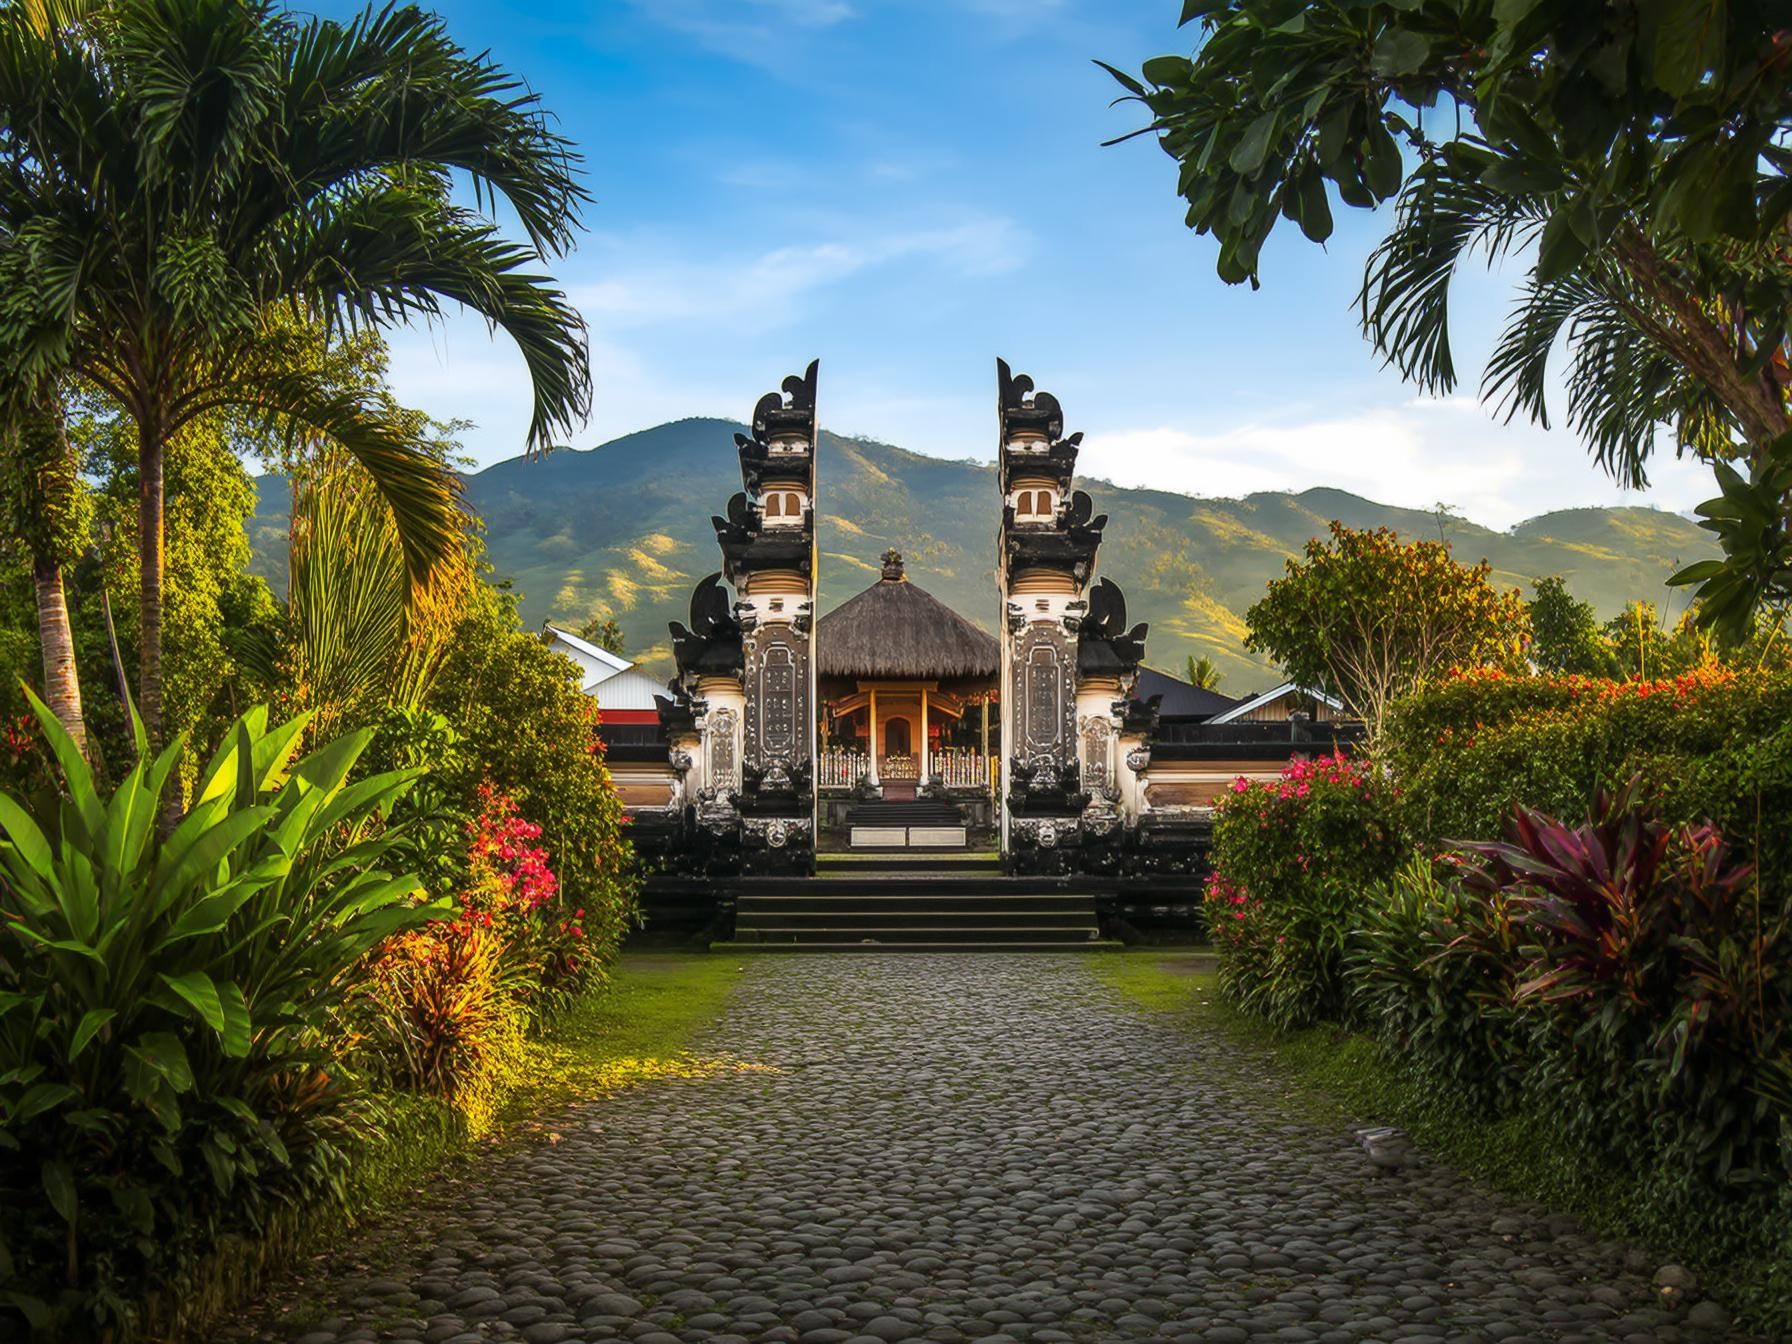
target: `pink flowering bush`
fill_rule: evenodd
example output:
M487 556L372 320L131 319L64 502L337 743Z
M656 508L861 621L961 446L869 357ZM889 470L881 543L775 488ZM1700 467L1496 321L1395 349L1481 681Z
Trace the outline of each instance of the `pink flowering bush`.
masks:
M1359 910L1385 886L1407 852L1396 821L1395 791L1375 765L1339 754L1292 762L1276 782L1254 784L1240 779L1217 807L1213 848L1213 873L1206 886L1205 905L1212 939L1219 951L1221 987L1244 1006L1285 1027L1341 1016L1346 1002L1342 958Z
M500 979L517 1001L532 1007L579 982L589 958L585 945L584 910L572 906L542 844L543 827L522 815L511 796L488 781L478 787L479 812L467 822L466 878L458 896L467 922L493 931L501 940Z
M466 848L455 913L389 939L373 957L357 1001L353 1027L372 1049L372 1062L390 1084L450 1101L476 1129L490 1122L499 1077L513 1061L530 1020L580 974L585 960L583 910L565 910L564 891L541 841L542 827L522 815L511 796L487 781L477 787L478 812L465 822Z
M549 867L546 851L537 844L543 828L519 815L514 801L487 782L477 790L482 812L466 825L470 838L468 854L475 885L495 888L502 902L528 912L538 911L556 896L558 881Z

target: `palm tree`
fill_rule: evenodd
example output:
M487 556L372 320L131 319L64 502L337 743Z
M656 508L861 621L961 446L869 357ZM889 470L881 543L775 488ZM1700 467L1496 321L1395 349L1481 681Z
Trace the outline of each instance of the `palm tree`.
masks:
M229 406L314 431L341 446L365 468L391 511L413 587L424 588L435 565L462 544L452 478L374 398L332 386L292 345L290 313L302 310L341 330L379 327L464 304L517 341L534 386L530 446L545 450L588 412L590 389L583 321L537 265L569 248L586 194L576 179L579 158L519 80L452 43L439 20L412 8L366 11L350 23L292 17L259 0L40 0L0 9L0 266L19 278L0 307L0 350L31 375L73 369L118 401L137 424L141 563L139 700L152 741L160 740L164 459L169 437L200 414ZM499 197L513 210L529 242L505 241L490 217ZM452 173L470 180L474 206L455 203Z
M1601 232L1598 244L1584 244L1562 227L1579 187L1564 164L1529 164L1466 138L1429 157L1412 172L1398 198L1394 227L1370 257L1360 297L1363 325L1380 354L1428 393L1449 393L1458 384L1450 337L1450 293L1464 263L1480 252L1489 262L1536 252L1511 315L1485 367L1481 396L1508 420L1520 414L1548 427L1547 378L1558 348L1567 356L1568 421L1601 466L1626 487L1643 488L1661 424L1672 424L1678 446L1712 463L1728 504L1702 507L1729 558L1691 566L1671 582L1700 582L1700 618L1739 639L1752 629L1758 604L1781 609L1792 602L1792 550L1784 547L1784 522L1792 495L1792 331L1781 314L1757 344L1763 305L1771 315L1792 278L1792 235L1783 228L1766 241L1711 243L1649 233L1627 216ZM1753 470L1746 484L1731 462Z
M1217 690L1221 679L1221 675L1216 665L1208 655L1188 655L1186 670L1189 683L1202 689Z

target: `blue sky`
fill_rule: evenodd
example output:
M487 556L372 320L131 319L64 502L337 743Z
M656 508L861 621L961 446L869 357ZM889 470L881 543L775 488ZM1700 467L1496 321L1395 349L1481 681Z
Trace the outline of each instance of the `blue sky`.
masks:
M1144 57L1188 46L1175 27L1177 0L595 0L590 4L451 1L437 6L462 44L486 49L533 84L584 152L594 203L578 250L556 269L590 322L597 406L578 447L686 414L743 417L759 394L816 355L822 359L821 417L825 426L949 458L994 456L993 358L1000 353L1062 398L1070 426L1086 431L1086 474L1205 495L1332 484L1403 506L1450 505L1499 527L1553 508L1622 501L1683 510L1710 493L1705 470L1665 458L1647 495L1617 491L1566 432L1495 424L1471 395L1427 401L1376 362L1351 308L1364 257L1386 220L1347 210L1325 251L1288 230L1265 250L1262 291L1224 286L1213 273L1214 243L1184 230L1172 162L1148 139L1101 148L1140 120L1091 57L1134 69ZM471 319L394 337L394 379L400 396L438 416L475 420L467 445L481 465L515 454L523 443L528 397L520 358ZM1460 309L1460 367L1477 369L1505 302L1501 277L1479 277Z

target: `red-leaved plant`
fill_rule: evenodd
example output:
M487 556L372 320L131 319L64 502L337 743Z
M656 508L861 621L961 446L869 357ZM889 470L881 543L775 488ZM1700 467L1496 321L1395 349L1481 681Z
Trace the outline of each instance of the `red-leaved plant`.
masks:
M563 891L540 839L542 828L522 815L512 797L488 782L478 787L479 812L466 823L466 867L457 892L458 913L387 941L372 961L363 989L358 1029L396 1086L450 1100L477 1132L489 1123L499 1090L497 1079L514 1056L524 1027L578 970L583 950L582 910L562 911Z
M1501 900L1521 933L1510 987L1517 1020L1529 1028L1531 1071L1543 1094L1559 1096L1573 1127L1622 1151L1627 1140L1657 1143L1683 1155L1697 1173L1721 1183L1783 1180L1781 1109L1756 1088L1765 1064L1783 1058L1792 1043L1792 985L1777 966L1788 948L1786 914L1765 909L1753 864L1737 859L1715 826L1667 824L1656 816L1634 780L1615 795L1601 793L1589 822L1576 826L1527 808L1515 808L1505 842L1463 844L1462 879L1468 890Z

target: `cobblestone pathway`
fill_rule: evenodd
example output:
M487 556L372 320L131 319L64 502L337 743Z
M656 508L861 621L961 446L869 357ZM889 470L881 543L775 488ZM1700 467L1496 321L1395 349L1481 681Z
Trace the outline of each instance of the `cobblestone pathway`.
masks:
M728 1341L876 1344L895 1340L1092 1341L1623 1341L1732 1340L1711 1303L1695 1311L1705 1330L1659 1308L1650 1260L1577 1234L1570 1223L1508 1208L1432 1164L1378 1180L1349 1134L1287 1120L1272 1079L1166 1019L1139 1016L1114 998L1077 956L857 956L748 959L735 1005L702 1043L777 1070L646 1084L557 1121L564 1139L506 1156L405 1226L375 1229L328 1280L334 1301L311 1302L303 1326L243 1326L228 1335L333 1344L380 1339L441 1344Z

